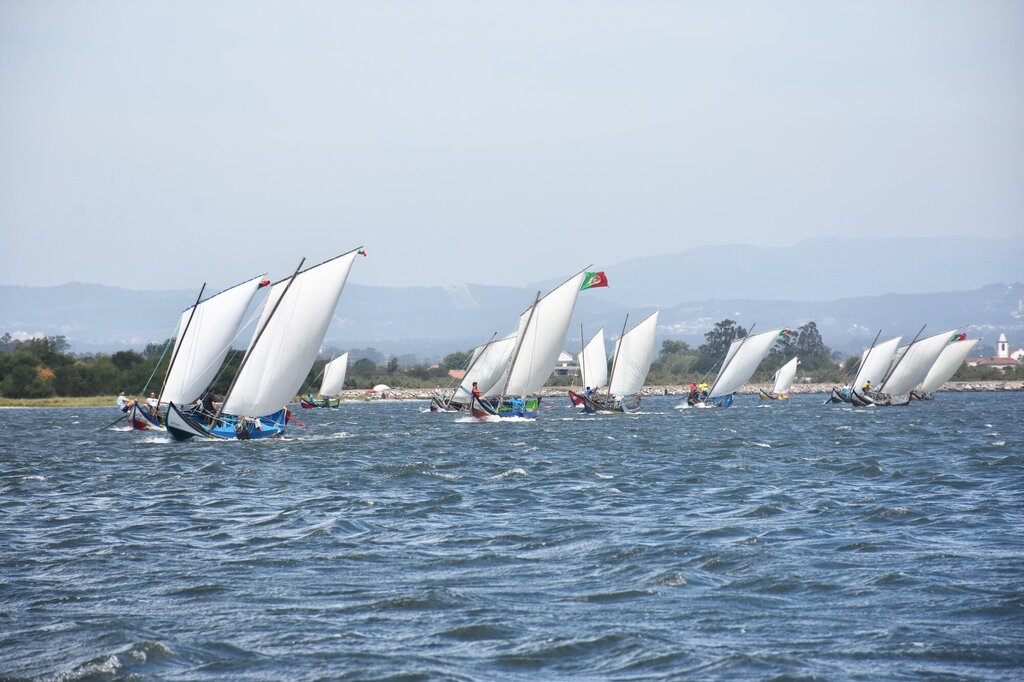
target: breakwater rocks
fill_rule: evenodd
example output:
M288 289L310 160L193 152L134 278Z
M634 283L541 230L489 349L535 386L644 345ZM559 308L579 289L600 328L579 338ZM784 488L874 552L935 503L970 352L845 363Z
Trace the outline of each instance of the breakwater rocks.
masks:
M974 381L972 382L947 382L941 390L952 392L991 391L1024 391L1024 381ZM438 392L442 392L446 389L414 389L392 388L385 398L374 396L370 399L365 389L344 390L341 396L342 400L383 399L429 399ZM641 394L645 396L665 395L670 396L685 396L688 392L687 385L667 385L665 386L646 386ZM828 383L796 383L792 388L792 393L797 394L829 393L836 384ZM540 392L541 396L550 397L566 396L569 387L545 387ZM762 385L747 384L737 392L742 395L757 394Z

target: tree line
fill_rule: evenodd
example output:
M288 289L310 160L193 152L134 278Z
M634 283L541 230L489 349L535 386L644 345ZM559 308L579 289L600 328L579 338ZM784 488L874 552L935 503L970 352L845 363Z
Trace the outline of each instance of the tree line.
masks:
M149 344L141 352L130 350L82 355L70 353L68 340L63 336L15 340L8 333L0 337L0 396L11 398L77 397L115 394L123 389L132 396L159 390L167 370L173 340ZM694 349L686 341L665 339L646 381L650 385L675 385L708 381L715 375L733 340L747 335L748 330L733 320L725 319L715 324L705 335L703 344ZM778 368L795 356L800 358L799 376L818 382L846 383L855 371L859 360L858 356L843 358L825 345L815 323L811 321L778 337L773 348L754 376L754 381L767 382ZM449 370L465 369L471 359L472 350L452 352L437 364L415 363L402 364L396 356L384 361L385 355L371 348L358 351L364 356L350 364L346 376L345 389L368 389L380 383L407 388L429 388L449 385ZM217 395L226 393L244 355L243 351L232 349L211 388ZM1011 378L1021 371L1005 374L990 368L963 366L953 380L989 380ZM314 363L299 394L317 392L324 367L331 358L322 356ZM553 376L548 385L571 385L578 381L578 376Z

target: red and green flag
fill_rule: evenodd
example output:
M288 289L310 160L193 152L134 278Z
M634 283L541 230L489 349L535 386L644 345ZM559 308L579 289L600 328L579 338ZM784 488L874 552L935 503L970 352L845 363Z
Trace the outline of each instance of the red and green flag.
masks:
M781 330L779 336L790 336L794 334L794 331L790 329L786 328Z
M357 251L357 254L364 256L362 257L367 257L367 253L365 249L361 249Z
M962 333L958 334L954 333L949 342L963 341L967 339L967 333Z
M604 271L599 271L595 272L586 272L581 285L580 290L584 290L601 287L608 287L609 283L606 275Z

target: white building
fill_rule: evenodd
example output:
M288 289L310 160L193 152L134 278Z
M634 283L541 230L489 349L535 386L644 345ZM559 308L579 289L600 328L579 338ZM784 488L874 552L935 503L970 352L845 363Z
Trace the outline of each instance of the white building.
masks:
M996 345L996 356L988 358L970 358L966 360L966 364L971 367L978 367L976 366L988 367L1004 371L1009 368L1014 368L1021 362L1024 357L1024 349L1019 349L1011 353L1009 350L1009 345L1004 333L1001 333Z
M1010 358L1008 343L1005 334L1001 333L996 346L996 358Z

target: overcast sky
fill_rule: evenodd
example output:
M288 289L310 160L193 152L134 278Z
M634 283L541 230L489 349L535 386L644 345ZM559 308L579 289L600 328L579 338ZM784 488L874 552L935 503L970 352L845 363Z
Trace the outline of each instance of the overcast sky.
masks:
M290 273L304 255L311 264L363 244L370 254L353 268L352 281L368 284L520 283L567 276L590 262L602 269L632 257L668 253L710 243L789 244L815 236L1020 235L1024 225L1024 2L983 0L902 2L249 2L2 0L0 15L0 284L44 285L81 281L147 289L228 285L264 271L277 278Z

